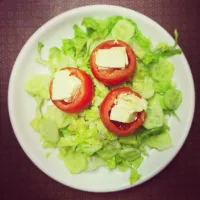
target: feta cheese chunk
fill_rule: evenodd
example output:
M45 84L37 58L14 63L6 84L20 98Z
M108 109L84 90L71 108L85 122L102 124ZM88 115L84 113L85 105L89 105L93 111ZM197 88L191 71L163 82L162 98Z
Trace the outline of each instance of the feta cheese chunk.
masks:
M122 105L122 106L127 108L128 109L132 111L130 112L140 112L147 109L147 102L144 98L140 98L133 94L122 93L118 96L117 100L117 104Z
M111 109L110 120L121 122L124 123L129 123L134 121L136 117L136 113L134 113L120 105L116 105Z
M73 97L74 97L77 91L81 85L81 80L75 76L70 76L70 71L68 70L61 70L57 72L56 71L54 78L52 88L52 100L64 100L67 102L71 102Z
M136 120L137 115L137 112L142 112L140 111L146 110L147 106L147 102L146 100L142 98L140 100L140 98L133 94L132 94L123 93L119 95L115 102L115 104L111 110L110 116L110 120L111 120L124 123L130 123Z
M109 49L99 49L96 53L96 65L100 67L101 68L125 68L128 63L128 59L125 47L113 47Z

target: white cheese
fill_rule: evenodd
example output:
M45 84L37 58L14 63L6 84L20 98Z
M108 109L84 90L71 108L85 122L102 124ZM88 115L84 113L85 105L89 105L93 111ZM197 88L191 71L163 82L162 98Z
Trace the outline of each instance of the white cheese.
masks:
M96 65L100 67L101 69L104 68L125 68L128 63L128 59L125 47L113 47L109 49L99 49L96 53Z
M132 111L130 112L140 112L147 109L147 102L144 98L140 98L133 94L122 93L118 96L117 100L117 104L122 105L122 106L127 108L128 109Z
M70 76L70 71L66 70L62 70L57 72L56 73L54 77L52 88L52 100L64 100L67 102L71 102L73 97L75 96L77 91L81 85L81 80L75 76Z
M121 122L124 123L129 123L134 121L136 117L136 113L134 113L120 105L116 105L111 109L110 120Z
M124 123L129 123L134 121L135 119L136 121L136 113L141 111L146 110L147 106L147 102L145 99L141 98L141 99L133 94L131 94L123 93L119 95L115 103L115 104L111 110L110 116L110 120L111 120Z

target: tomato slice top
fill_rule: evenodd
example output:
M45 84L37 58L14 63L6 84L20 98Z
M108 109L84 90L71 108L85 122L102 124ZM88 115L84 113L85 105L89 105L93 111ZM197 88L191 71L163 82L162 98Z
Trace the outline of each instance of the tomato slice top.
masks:
M106 85L110 85L110 86L119 84L123 82L128 80L133 74L135 72L136 66L136 56L132 48L126 43L120 40L109 40L100 44L95 48L91 54L90 59L90 64L92 72L96 79L98 79L98 80ZM97 66L96 63L96 54L99 49L109 49L113 47L125 47L128 59L128 65L123 69L114 68L104 69L100 69L98 68L102 66Z
M71 75L75 76L80 79L82 83L75 96L73 97L72 102L66 102L63 100L52 100L52 93L53 79L52 81L49 88L50 97L53 103L56 107L64 112L70 113L74 113L79 112L88 106L92 101L94 94L94 86L91 77L85 72L77 68L69 67L67 67L60 70L69 70Z
M142 125L146 117L146 115L145 111L139 112L137 112L136 116L136 120L130 123L124 123L110 120L110 115L112 107L115 105L114 103L117 98L119 94L124 93L131 93L135 95L140 98L142 98L139 94L131 90L131 89L127 87L123 87L121 88L117 88L109 92L108 94L103 101L100 107L100 116L102 121L108 130L118 135L127 135L134 132L136 130Z

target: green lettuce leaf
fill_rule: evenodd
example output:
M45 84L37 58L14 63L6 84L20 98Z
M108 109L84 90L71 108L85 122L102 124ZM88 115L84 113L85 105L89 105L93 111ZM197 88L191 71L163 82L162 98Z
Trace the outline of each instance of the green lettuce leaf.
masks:
M46 141L52 144L56 144L58 141L60 137L59 134L58 129L56 124L53 120L47 119L41 119L40 122L39 131L42 136L45 140Z
M50 47L49 54L49 67L52 73L53 73L67 66L77 67L76 66L76 60L75 62L73 55L72 55L73 53L69 50L66 54L65 51L60 49L57 47L52 47L51 49Z
M113 142L109 143L102 148L102 149L97 152L98 156L105 160L108 160L112 158L117 155L118 152L120 148L120 144L118 143Z
M57 147L70 147L77 146L77 145L82 143L83 142L85 141L81 138L74 135L69 135L66 137L61 137L57 145Z
M97 156L93 156L89 158L87 167L87 171L92 171L97 169L102 166L106 166L106 164L104 160Z
M35 61L39 63L44 65L48 65L48 61L47 61L42 58L42 50L44 46L45 45L41 42L38 42L37 49L37 53L39 54L35 57Z
M165 123L165 116L159 100L161 99L156 98L152 98L149 102L148 107L146 113L146 118L143 125L146 129L151 129L159 127L162 127Z
M142 77L141 75L139 76L135 75L137 76L134 76L133 81L133 87L132 85L133 90L139 93L144 99L148 99L152 97L154 93L153 81L151 77L147 75L145 76L143 75Z
M171 110L176 110L180 105L182 101L182 95L181 91L173 88L169 89L168 89L164 95L163 99L164 103L164 104L166 107L167 108Z
M106 159L106 163L109 169L115 169L116 167L116 161L115 157L113 157L111 158L107 160Z
M52 79L50 75L42 74L38 75L33 75L28 78L25 83L25 91L29 93L30 94L35 97L39 97L43 99L49 99L49 86Z
M87 166L87 160L83 154L76 152L74 153L72 153L65 156L65 160L64 161L65 165L72 174L76 174L80 173L80 172L85 170Z
M53 105L49 105L47 108L45 113L44 114L44 118L53 120L55 122L58 127L58 128L62 128L68 126L68 125L73 123L78 117L78 115L76 114L69 114L65 113L58 109Z
M165 126L149 129L147 129L140 133L139 136L142 140L143 139L153 135L157 135L162 133L166 131L167 129L168 131L168 126L164 125Z
M137 30L133 39L134 40L133 44L132 41L130 44L134 47L136 48L136 54L141 61L146 65L159 62L160 60L168 58L172 56L177 55L182 53L182 50L179 48L175 48L177 47L178 39L178 34L177 30L174 31L175 39L175 44L171 46L164 42L162 42L158 43L155 49L152 48L152 46L151 42L149 38L145 37L139 29L135 29ZM143 48L143 52L142 50Z
M168 132L164 132L164 133L157 135L152 136L147 138L145 142L145 144L149 146L150 148L154 148L161 151L169 148L172 147L172 141L170 135L169 136Z
M120 143L123 144L133 145L137 146L138 142L137 139L135 135L131 135L124 137L120 137L119 140Z
M151 75L154 80L159 81L167 81L171 80L174 72L174 65L170 62L166 60L163 60L151 66Z
M137 171L136 169L132 168L131 171L130 177L129 178L130 184L133 184L141 178L141 176Z
M143 161L145 159L141 156L139 157L133 161L130 162L131 166L131 167L136 169L139 168L139 167Z
M42 98L38 97L35 98L37 104L36 107L35 112L35 116L31 122L30 123L31 127L37 132L39 132L40 126L40 122L42 118L43 114L42 113L42 108L44 104L44 100Z
M178 41L178 31L175 29L174 31L175 41L174 45L171 46L164 42L162 42L158 43L154 51L156 52L157 56L163 57L166 58L179 54L183 53L182 52L182 50L180 48L176 49Z
M82 152L89 156L93 155L96 152L101 149L103 145L101 141L94 138L90 138L92 139L87 139L87 140L82 142L77 148L76 151Z
M76 23L73 27L74 31L74 33L75 37L86 38L87 37L87 33L82 30Z
M141 156L139 155L141 155L139 150L134 148L127 148L120 150L119 155L120 157L128 161L132 161L135 160Z

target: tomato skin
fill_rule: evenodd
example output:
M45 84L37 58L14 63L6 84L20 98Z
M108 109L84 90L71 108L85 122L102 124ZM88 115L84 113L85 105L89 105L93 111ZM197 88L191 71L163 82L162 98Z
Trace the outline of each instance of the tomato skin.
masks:
M100 44L95 48L91 54L90 58L90 62L91 70L96 79L108 86L116 85L126 81L132 76L136 69L136 56L132 48L126 43L120 40L109 40ZM126 50L129 63L128 66L127 65L125 69L111 69L103 70L101 69L99 70L95 60L96 54L96 52L100 49L108 49L114 47L126 47Z
M53 103L56 107L64 112L70 113L74 113L79 112L85 108L91 103L94 96L94 87L93 82L90 76L85 72L84 71L77 68L69 67L67 67L60 70L68 70L71 72L70 75L73 75L80 79L82 83L81 87L80 87L77 95L76 96L75 100L69 103L68 103L63 100L52 100L52 91L53 79L52 81L49 88L50 97Z
M136 130L142 125L146 117L146 115L145 111L139 112L137 114L137 119L134 121L130 123L124 123L112 121L110 120L110 116L111 108L112 108L117 97L120 93L131 93L139 97L140 98L142 98L139 94L131 90L130 88L126 87L120 87L122 88L117 88L109 92L107 96L104 99L100 107L100 117L103 123L109 131L118 135L124 136L134 132Z

